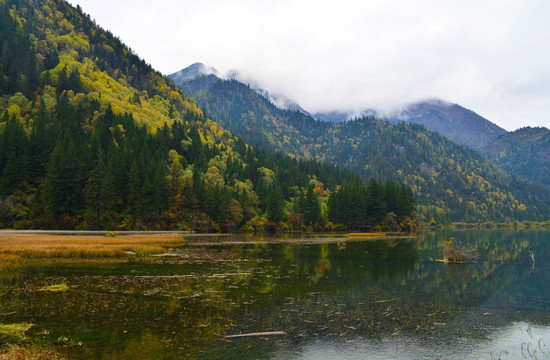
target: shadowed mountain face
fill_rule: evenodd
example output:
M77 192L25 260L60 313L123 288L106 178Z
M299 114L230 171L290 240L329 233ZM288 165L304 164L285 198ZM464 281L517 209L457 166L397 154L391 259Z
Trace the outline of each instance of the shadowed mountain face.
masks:
M358 112L335 111L320 113L315 113L314 117L320 120L338 123L344 122L350 119L363 116L371 116L383 119L391 123L396 124L403 122L408 122L420 124L425 126L431 130L439 133L458 143L470 146L476 149L480 149L487 145L496 139L501 135L507 133L504 129L484 118L474 112L459 105L438 100L430 100L409 105L398 111L393 111L385 113L374 110L366 110Z
M507 216L514 219L542 219L550 216L550 191L541 185L533 184L516 176L507 174L476 151L412 121L404 123L403 118L407 116L411 119L431 118L436 125L439 118L451 131L455 125L469 130L470 134L485 133L477 138L478 144L487 143L504 131L476 114L457 105L435 102L411 107L392 123L369 117L362 117L340 123L315 120L312 116L299 112L280 109L249 86L235 80L222 80L213 75L202 75L176 84L184 91L192 96L207 113L229 130L249 143L300 158L310 158L347 167L365 179L373 178L396 181L410 185L414 191L422 212L426 218L460 221L473 221L502 220ZM475 131L475 127L485 131ZM476 122L467 120L472 117Z
M510 173L518 174L528 179L550 186L550 130L546 128L540 127L535 128L527 127L510 133L504 134L492 143L487 145L484 149L484 153L488 156L498 165L505 170Z
M403 122L410 122L424 125L429 129L437 132L451 139L456 142L470 146L474 148L479 149L487 145L507 131L503 129L472 111L465 108L459 105L436 100L432 101L421 102L407 106L404 110L397 114L393 114L384 118L390 122L394 123Z

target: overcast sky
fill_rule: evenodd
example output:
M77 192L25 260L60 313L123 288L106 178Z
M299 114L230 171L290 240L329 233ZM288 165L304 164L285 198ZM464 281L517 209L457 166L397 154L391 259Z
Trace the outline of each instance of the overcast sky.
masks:
M404 104L429 98L438 98L465 106L510 131L525 126L550 126L550 0L388 0L340 1L310 0L154 0L70 0L73 5L79 4L100 26L111 31L156 69L168 75L196 62L202 62L221 71L236 70L272 93L281 93L293 99L310 112L337 110L394 109Z

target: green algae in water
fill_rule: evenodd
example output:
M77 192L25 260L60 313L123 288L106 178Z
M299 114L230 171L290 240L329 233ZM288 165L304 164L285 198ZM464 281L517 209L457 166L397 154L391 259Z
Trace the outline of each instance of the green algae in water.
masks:
M0 324L0 337L11 339L17 341L21 341L26 338L25 333L34 325L31 323L14 323L10 324Z
M38 290L44 291L57 292L64 292L70 289L69 288L66 283L61 283L63 284L55 284L43 287Z

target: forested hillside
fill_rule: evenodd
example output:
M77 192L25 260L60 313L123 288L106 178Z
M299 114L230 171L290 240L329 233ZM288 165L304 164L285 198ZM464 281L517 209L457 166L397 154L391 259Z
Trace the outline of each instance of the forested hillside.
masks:
M284 110L277 107L266 98L248 86L236 80L222 80L214 75L201 75L190 80L177 83L181 89L195 98L201 105L205 112L217 120L233 133L244 138L252 145L259 145L268 150L282 150L294 156L301 155L309 156L309 154L303 154L304 146L315 144L315 138L323 135L333 127L331 123L317 121L310 116L298 111Z
M4 227L82 229L190 229L202 231L233 231L243 228L255 230L335 226L328 222L328 199L341 185L352 184L362 191L369 191L373 204L383 205L374 217L363 208L359 224L377 226L391 213L390 219L396 218L396 227L410 228L414 202L409 189L389 182L364 184L352 172L308 159L298 160L287 156L257 150L208 119L194 101L180 92L171 80L155 71L110 33L100 28L78 9L61 0L7 0L0 3L0 38L2 46L0 61L0 225ZM342 218L341 225L352 224Z
M464 145L457 144L437 133L427 130L424 126L406 123L395 126L378 120L364 118L348 122L335 128L332 132L319 139L321 146L318 151L312 151L314 157L332 163L343 164L365 178L376 174L379 178L402 182L410 185L418 199L422 212L427 218L439 220L450 219L454 221L503 221L506 217L518 220L534 219L543 220L549 218L550 210L548 203L550 196L549 189L516 176L507 174L476 151Z
M371 118L362 118L339 124L318 121L303 113L281 110L247 86L234 80L223 80L211 75L197 77L177 85L197 100L200 105L206 109L209 115L235 134L250 142L297 157L310 158L347 167L366 179L373 177L405 183L412 187L426 221L503 221L507 218L518 220L545 220L550 218L550 192L548 188L531 183L517 176L507 174L476 151L464 145L460 145L420 125L407 123L397 125Z
M531 180L550 186L550 130L542 127L536 128L526 127L503 135L484 148L484 152L497 164L509 173L516 174Z

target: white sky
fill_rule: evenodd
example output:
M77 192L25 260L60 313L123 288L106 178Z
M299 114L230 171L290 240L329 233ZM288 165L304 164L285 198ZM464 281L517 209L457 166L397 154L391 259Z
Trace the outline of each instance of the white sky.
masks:
M236 70L270 92L285 94L310 112L340 110L356 111L369 108L392 110L408 103L429 98L438 98L467 107L509 131L525 126L550 126L550 1L542 0L365 0L361 1L291 0L70 0L73 5L79 4L99 25L116 35L146 61L163 73L170 74L197 62L216 67L220 71Z

